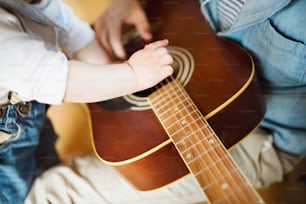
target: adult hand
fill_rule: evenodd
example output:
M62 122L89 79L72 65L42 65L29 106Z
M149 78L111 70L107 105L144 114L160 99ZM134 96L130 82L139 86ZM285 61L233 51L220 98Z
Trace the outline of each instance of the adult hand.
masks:
M150 28L149 23L141 6L137 0L111 0L110 4L102 14L98 17L94 23L94 27L98 39L104 48L112 55L118 58L122 59L126 58L126 54L123 47L122 38L122 25L127 24L134 25L136 28L140 36L146 41L151 40L152 36L150 32Z

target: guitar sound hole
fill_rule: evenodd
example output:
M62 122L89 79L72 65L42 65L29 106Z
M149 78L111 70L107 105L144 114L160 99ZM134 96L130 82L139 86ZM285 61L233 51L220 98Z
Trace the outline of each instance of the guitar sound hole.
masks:
M191 54L185 49L181 47L172 46L168 46L169 53L170 53L174 60L172 65L174 72L172 76L162 81L162 82L151 88L141 91L125 96L113 99L107 101L99 102L98 105L107 110L114 111L122 111L131 109L134 110L143 110L152 109L147 100L148 96L162 86L163 86L172 80L176 79L181 82L184 86L188 83L193 73L194 69L194 60ZM135 49L137 45L129 47Z

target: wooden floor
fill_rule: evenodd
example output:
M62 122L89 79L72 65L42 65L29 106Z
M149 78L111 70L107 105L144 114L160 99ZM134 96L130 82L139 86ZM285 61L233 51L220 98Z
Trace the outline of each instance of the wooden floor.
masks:
M90 142L88 116L84 108L84 104L64 104L60 106L54 106L50 108L48 114L51 119L60 138L57 144L57 148L62 159L65 160L77 155L87 154L92 152L91 144ZM275 184L268 188L263 190L259 190L259 192L265 200L267 204L306 204L306 158L298 166L295 171L288 175L282 183ZM76 14L82 19L90 23L97 17L106 6L110 0L92 0L88 1L80 0L63 0L72 7Z

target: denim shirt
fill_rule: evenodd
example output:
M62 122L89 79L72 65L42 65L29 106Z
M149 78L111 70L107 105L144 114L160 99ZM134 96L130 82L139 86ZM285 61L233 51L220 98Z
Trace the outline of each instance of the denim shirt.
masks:
M227 30L218 30L218 24L217 5L215 0L207 1L201 0L201 9L203 14L208 21L212 29L216 32L218 36L228 38L238 43L247 49L251 54L255 62L256 72L262 88L262 91L265 96L267 108L261 127L268 129L273 135L275 145L280 148L290 153L306 155L306 44L306 25L305 27L306 17L305 11L306 5L306 1L302 0L291 1L289 0L248 0L242 9L232 27Z

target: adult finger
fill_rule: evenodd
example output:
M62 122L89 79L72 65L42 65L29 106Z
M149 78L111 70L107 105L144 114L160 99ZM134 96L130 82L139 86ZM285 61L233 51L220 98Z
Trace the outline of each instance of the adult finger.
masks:
M134 24L139 34L143 39L148 41L152 39L152 35L150 29L150 25L144 13L142 12L141 11L136 19L135 17Z
M126 54L124 50L121 35L122 31L121 26L117 26L116 28L111 28L110 30L109 37L109 41L108 43L110 44L112 51L116 57L122 59L126 58Z

